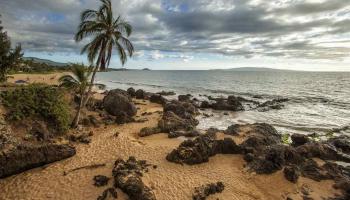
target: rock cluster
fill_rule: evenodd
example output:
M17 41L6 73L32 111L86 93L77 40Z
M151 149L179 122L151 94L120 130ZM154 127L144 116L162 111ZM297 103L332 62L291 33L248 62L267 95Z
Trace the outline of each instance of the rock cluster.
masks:
M209 157L213 156L217 154L232 154L239 153L240 149L238 145L230 138L224 138L224 140L217 140L215 132L207 132L207 133L199 136L193 140L186 140L180 144L180 146L169 153L166 157L168 161L181 164L184 163L191 165L197 164L209 161Z

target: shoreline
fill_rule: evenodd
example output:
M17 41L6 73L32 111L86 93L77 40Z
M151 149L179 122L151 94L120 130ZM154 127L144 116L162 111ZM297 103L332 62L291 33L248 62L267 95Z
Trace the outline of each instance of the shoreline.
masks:
M157 165L156 169L150 169L142 178L143 182L151 188L157 199L163 200L178 199L191 199L195 187L212 182L221 181L226 185L223 192L208 197L209 200L220 199L240 199L244 200L257 199L285 199L289 197L295 200L302 199L306 189L310 198L317 199L324 197L333 197L342 193L333 187L334 181L330 180L315 181L301 176L296 184L290 182L284 178L283 169L268 175L257 174L247 170L247 163L241 154L232 154L226 155L220 154L210 157L208 162L195 165L179 165L166 160L167 154L178 147L184 139L183 137L176 139L168 138L167 134L161 133L144 137L138 136L142 128L156 126L161 118L162 105L144 100L133 100L137 107L136 119L148 119L145 121L128 123L121 125L107 125L97 128L89 128L84 131L92 131L91 142L87 144L73 143L77 152L73 157L14 175L0 180L0 188L4 189L0 196L0 200L5 199L96 199L106 187L94 187L93 182L94 175L103 175L110 177L115 159L126 159L130 156L134 156L138 159L143 159L153 165ZM46 77L39 75L30 76L30 82L42 82L50 84L58 84L56 79L59 74L51 74ZM231 138L239 145L244 140L239 136L234 136L218 133L219 138ZM68 173L73 169L93 164L101 164L105 166L94 169L83 169ZM128 196L118 189L118 199L126 200ZM109 181L108 187L111 187L113 182ZM16 76L21 79L26 76ZM152 113L146 116L142 113Z

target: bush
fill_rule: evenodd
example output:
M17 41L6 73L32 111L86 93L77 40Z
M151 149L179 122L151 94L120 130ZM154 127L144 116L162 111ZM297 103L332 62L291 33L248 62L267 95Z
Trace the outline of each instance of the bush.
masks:
M42 119L47 122L48 125L56 130L57 132L62 133L69 129L70 122L70 118L68 105L64 99L62 91L58 88L51 86L42 85L36 84L32 84L34 85L25 86L12 90L2 92L1 97L3 105L8 109L7 119L15 121L20 120L27 118L37 117Z

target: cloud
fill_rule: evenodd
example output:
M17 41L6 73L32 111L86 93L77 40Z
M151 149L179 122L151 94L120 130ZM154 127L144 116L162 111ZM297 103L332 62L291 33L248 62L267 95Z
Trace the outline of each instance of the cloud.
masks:
M324 0L320 1L308 0L273 0L269 1L259 0L120 0L113 0L114 12L120 14L134 26L134 32L131 39L139 53L135 56L139 59L157 60L166 58L181 60L187 62L193 59L193 53L207 53L227 56L248 58L259 57L303 58L312 60L317 59L340 60L349 57L350 48L349 43L325 46L320 44L350 37L350 2L343 0ZM82 45L74 42L73 37L79 22L79 13L86 8L97 8L99 2L95 0L64 0L58 1L36 0L12 0L10 1L0 1L0 13L5 27L15 43L20 41L26 51L37 52L79 52Z

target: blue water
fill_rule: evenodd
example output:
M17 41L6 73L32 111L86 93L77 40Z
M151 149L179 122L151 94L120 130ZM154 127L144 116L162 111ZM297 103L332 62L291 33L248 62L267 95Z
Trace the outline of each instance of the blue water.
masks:
M282 133L325 133L330 131L334 128L350 125L350 73L302 72L245 72L223 71L119 71L115 72L104 72L98 74L97 79L100 83L106 84L109 89L116 88L126 89L130 87L137 89L141 88L151 92L168 91L173 91L179 94L191 94L201 99L205 99L202 94L217 96L239 95L248 98L253 98L254 95L260 95L264 98L258 101L264 101L280 97L285 97L290 99L285 108L281 110L273 110L266 112L260 112L253 110L236 113L231 112L229 115L223 115L223 112L213 112L214 116L206 119L199 117L200 123L199 127L204 129L211 127L224 128L233 123L243 123L264 122L272 124ZM345 133L350 134L348 129Z

